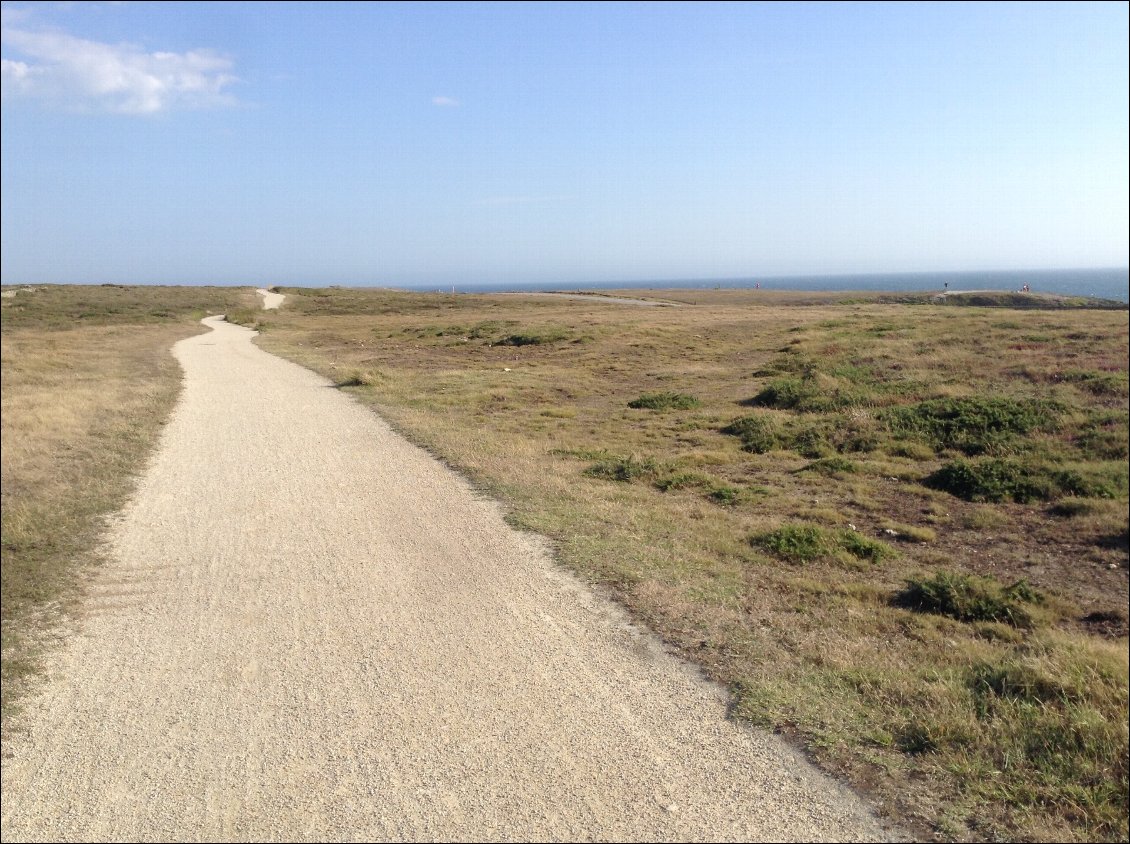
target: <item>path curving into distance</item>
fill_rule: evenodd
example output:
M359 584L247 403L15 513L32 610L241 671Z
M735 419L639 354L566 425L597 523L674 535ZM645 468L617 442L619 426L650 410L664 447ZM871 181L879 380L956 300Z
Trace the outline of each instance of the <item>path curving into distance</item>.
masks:
M185 369L184 392L139 489L112 532L112 561L97 573L79 628L50 656L47 680L4 750L2 818L3 840L671 840L878 840L887 834L855 796L818 773L774 736L729 723L722 694L629 625L620 611L558 568L538 539L509 529L498 507L319 376L256 348L249 330L210 317L211 332L180 342L173 351Z
M264 310L278 309L286 298L285 294L276 293L264 288L260 288L256 290L257 294L263 297L263 301L262 306Z

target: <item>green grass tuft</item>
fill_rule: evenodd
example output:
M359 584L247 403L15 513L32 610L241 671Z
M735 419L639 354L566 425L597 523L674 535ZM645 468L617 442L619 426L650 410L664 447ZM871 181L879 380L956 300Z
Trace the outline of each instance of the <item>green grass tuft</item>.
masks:
M762 454L771 451L779 445L779 438L774 425L770 419L764 416L745 416L735 419L719 431L724 434L739 437L741 441L743 450L753 453Z
M838 474L853 474L859 471L859 465L845 457L831 456L813 461L797 471L802 472L814 471L827 476L834 476Z
M628 407L635 409L665 410L672 409L691 409L700 405L700 401L696 398L686 394L674 392L656 392L654 393L646 393L628 403Z
M808 563L821 559L836 558L839 552L845 552L853 558L873 563L897 556L897 552L885 543L871 539L853 530L832 531L813 524L800 523L783 526L774 530L754 535L749 542L770 552L776 556L793 563Z
M496 341L494 345L520 347L524 346L552 344L570 339L570 333L564 329L556 328L509 334Z
M972 397L951 399L935 399L884 411L881 417L896 436L919 439L937 450L954 449L969 455L998 454L1016 449L1018 437L1038 431L1052 431L1057 429L1063 408L1055 403L1042 400L1016 400L998 397Z
M896 605L917 611L947 616L963 622L1001 622L1020 627L1030 627L1035 622L1030 607L1045 603L1044 595L1025 580L1020 580L1006 587L994 579L944 571L936 573L932 578L912 578L907 580L907 586L894 597Z
M638 479L654 477L659 469L657 462L651 457L640 459L630 455L626 457L615 457L602 460L586 469L583 474L590 477L621 482L631 482Z
M1033 463L1025 463L1004 459L988 459L977 461L956 460L948 463L924 479L924 484L971 502L991 502L1014 501L1020 503L1047 501L1066 496L1098 498L1118 498L1125 494L1126 484L1124 473L1107 472L1102 467L1085 472Z

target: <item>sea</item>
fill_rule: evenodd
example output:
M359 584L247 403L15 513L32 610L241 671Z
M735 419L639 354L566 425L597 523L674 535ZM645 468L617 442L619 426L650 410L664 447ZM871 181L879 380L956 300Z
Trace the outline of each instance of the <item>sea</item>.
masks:
M645 279L628 281L482 284L455 287L458 292L539 292L557 290L658 289L738 289L759 287L766 290L811 291L873 291L896 292L927 291L1020 291L1027 285L1030 292L1089 297L1130 303L1130 271L1126 268L1103 269L892 273L802 276L765 276L713 279ZM434 290L435 285L415 285L407 289Z

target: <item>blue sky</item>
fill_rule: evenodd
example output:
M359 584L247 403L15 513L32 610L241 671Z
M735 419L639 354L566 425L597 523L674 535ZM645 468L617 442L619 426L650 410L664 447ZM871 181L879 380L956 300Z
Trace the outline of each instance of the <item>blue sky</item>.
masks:
M4 283L498 284L1128 265L1128 4L710 4L4 3L0 274Z

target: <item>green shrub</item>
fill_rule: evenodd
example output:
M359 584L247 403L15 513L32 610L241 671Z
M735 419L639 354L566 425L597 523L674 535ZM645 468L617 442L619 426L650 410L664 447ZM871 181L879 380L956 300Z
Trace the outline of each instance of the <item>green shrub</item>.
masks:
M798 429L785 438L786 447L804 457L816 459L831 455L835 450L827 437L827 433L823 426L815 424L805 426Z
M835 545L829 532L817 525L805 524L785 525L775 530L755 535L749 540L753 545L761 547L779 557L792 562L805 563L827 556L835 550Z
M739 437L744 451L760 454L768 452L777 447L779 438L771 420L762 416L744 416L736 419L721 429L721 433Z
M696 407L700 404L698 399L687 394L671 392L657 392L655 393L646 393L628 403L628 407L636 409L666 410L671 409L688 409Z
M496 341L494 345L519 347L523 346L548 344L569 339L569 333L563 329L548 329L540 332L533 332L510 334Z
M929 579L915 578L906 580L907 586L895 596L895 604L912 610L948 616L960 621L971 622L995 621L1028 628L1034 623L1029 607L1044 603L1044 596L1024 579L1006 587L992 578L982 578L959 573L939 572Z
M873 563L877 563L889 558L897 557L897 552L890 546L883 542L871 538L852 530L839 531L837 536L840 546L854 557Z
M853 530L832 531L813 524L801 523L783 526L775 530L755 535L750 538L750 543L764 549L785 560L796 563L806 563L822 558L833 558L843 552L853 558L873 563L897 556L897 551L881 541L871 539Z
M1014 501L1020 503L1051 500L1064 496L1073 496L1097 498L1116 498L1126 491L1125 477L1098 469L1085 473L1075 470L1023 463L1002 459L988 459L979 461L956 460L948 463L924 479L925 485L947 492L965 500L975 502L989 502Z
M1000 397L972 397L936 399L887 410L880 416L897 436L920 439L938 450L952 448L970 455L1001 453L1013 448L1017 437L1037 431L1055 431L1063 408L1054 402L1039 400L1017 400Z
M622 482L631 482L637 479L654 477L658 469L656 461L652 458L639 459L634 456L604 459L585 470L584 474L591 477Z
M687 488L698 488L710 484L710 479L703 474L691 471L677 471L658 477L654 485L663 492Z
M829 385L814 377L772 379L749 403L753 405L810 412L827 412L869 403L869 394L865 391L845 387L841 385Z
M718 504L726 506L733 506L739 502L741 498L741 490L735 487L722 485L711 490L708 496L711 500Z
M816 460L801 468L799 472L813 471L828 476L844 473L855 473L859 471L858 464L846 458L836 456L832 456Z

